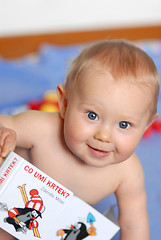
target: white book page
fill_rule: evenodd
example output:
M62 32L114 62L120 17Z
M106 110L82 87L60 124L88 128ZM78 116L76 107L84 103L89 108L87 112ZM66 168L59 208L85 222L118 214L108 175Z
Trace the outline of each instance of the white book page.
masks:
M14 175L9 183L5 188L0 196L0 227L7 231L14 236L19 239L30 239L28 240L36 239L33 233L33 230L26 229L26 234L22 233L20 227L17 232L14 225L7 222L6 220L8 217L8 211L14 208L21 209L23 212L26 207L26 202L30 202L28 208L30 208L34 211L37 207L40 204L42 208L39 215L35 220L38 224L37 230L39 233L40 237L45 239L46 234L51 227L53 223L59 215L68 204L73 195L73 193L38 169L26 161L23 160L23 162ZM36 198L36 204L34 207L33 202ZM40 202L41 203L37 203L37 197ZM13 157L20 157L13 154Z
M87 232L91 227L92 225L95 229L95 231L85 237L88 240L108 240L112 238L116 233L119 229L119 227L109 220L104 216L96 210L80 199L74 196L68 205L59 218L53 225L53 226L50 230L48 235L47 235L46 239L50 240L54 240L69 239L76 240L79 236L79 234L83 234L81 231ZM62 233L61 229L66 229L66 233L64 233L63 235L59 234ZM78 238L78 239L85 239L82 238Z

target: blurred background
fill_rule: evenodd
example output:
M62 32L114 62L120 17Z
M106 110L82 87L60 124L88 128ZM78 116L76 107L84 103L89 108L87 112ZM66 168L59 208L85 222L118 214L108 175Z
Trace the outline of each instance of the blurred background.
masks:
M57 84L62 83L65 77L68 61L77 55L85 45L92 41L103 39L107 39L120 38L132 40L137 45L147 52L153 59L161 76L161 0L137 0L133 1L123 0L101 0L97 1L89 0L10 0L0 0L0 114L14 114L29 109L34 109L48 111L53 111L57 110L57 101L55 93ZM157 122L146 134L141 141L137 149L137 153L141 160L145 173L145 181L148 199L148 208L150 220L151 240L159 239L161 235L161 131L161 116ZM103 213L109 207L116 204L115 196L111 195L103 200L94 207ZM158 111L161 115L161 97L159 97L158 107Z
M111 1L107 0L101 0L97 1L89 0L58 0L60 1L52 0L5 0L0 0L0 36L21 35L28 34L71 31L85 30L98 29L103 28L101 29L124 27L157 25L161 25L161 13L160 15L161 4L161 0L137 0L133 1L123 0L122 1L116 0Z

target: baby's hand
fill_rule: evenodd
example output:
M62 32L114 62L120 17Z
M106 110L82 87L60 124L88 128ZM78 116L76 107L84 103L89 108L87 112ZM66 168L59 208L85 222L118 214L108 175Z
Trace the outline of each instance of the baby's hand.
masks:
M0 163L2 159L2 158L6 157L9 152L14 150L16 146L16 134L14 130L3 127L0 127Z

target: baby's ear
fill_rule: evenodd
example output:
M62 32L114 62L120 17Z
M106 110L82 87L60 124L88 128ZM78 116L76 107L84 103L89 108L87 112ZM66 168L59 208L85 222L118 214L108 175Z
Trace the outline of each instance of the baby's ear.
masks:
M60 84L59 86L58 84L57 91L58 101L60 112L61 117L64 119L65 115L65 113L67 105L66 91L64 86Z

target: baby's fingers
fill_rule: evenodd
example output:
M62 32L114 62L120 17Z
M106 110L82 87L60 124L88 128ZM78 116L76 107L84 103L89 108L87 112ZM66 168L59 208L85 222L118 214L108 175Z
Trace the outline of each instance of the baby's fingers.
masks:
M0 167L1 167L3 160L2 156L1 158L0 156Z
M0 157L6 157L6 156L10 151L15 149L16 143L16 134L13 130L9 129L6 130L2 132L1 131L0 146Z
M14 151L15 149L16 143L12 141L11 142L11 138L9 135L5 140L3 147L1 147L1 152L0 156L4 158L5 156L6 158L6 156L10 151Z

